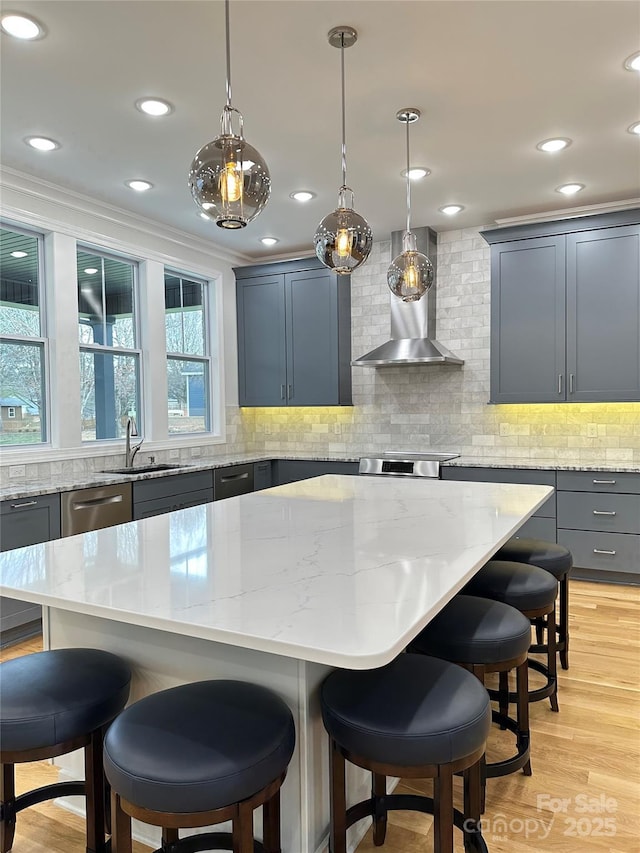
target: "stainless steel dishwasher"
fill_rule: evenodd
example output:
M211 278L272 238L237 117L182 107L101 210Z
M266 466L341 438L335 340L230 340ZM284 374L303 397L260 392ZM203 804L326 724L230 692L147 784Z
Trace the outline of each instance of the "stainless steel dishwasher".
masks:
M132 487L130 482L65 492L61 496L61 531L63 537L109 527L132 520Z

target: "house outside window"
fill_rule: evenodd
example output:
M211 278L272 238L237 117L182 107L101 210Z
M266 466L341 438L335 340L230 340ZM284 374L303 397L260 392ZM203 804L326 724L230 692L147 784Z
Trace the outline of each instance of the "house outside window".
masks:
M211 431L211 367L208 304L208 283L167 270L165 274L165 324L167 357L168 413L169 434L190 434Z
M127 419L134 416L137 420L138 432L142 434L140 388L140 356L136 306L137 290L137 265L129 260L111 256L80 245L77 251L78 329L80 348L80 380L82 435L82 441L104 440L121 438L125 435Z
M43 280L42 236L8 225L0 226L0 446L36 445L47 442L47 343L43 312L41 310L41 284Z

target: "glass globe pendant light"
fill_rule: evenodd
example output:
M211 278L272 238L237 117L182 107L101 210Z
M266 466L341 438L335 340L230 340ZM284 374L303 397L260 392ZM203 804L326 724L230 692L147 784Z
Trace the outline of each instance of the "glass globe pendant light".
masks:
M314 243L316 255L325 266L339 274L348 274L365 262L371 251L373 240L372 231L366 220L353 210L354 196L353 191L346 183L345 99L344 49L353 45L357 39L357 33L355 29L345 26L337 26L328 33L329 44L341 49L342 142L342 184L338 192L338 207L321 221L314 236Z
M406 153L407 157L406 176L407 210L407 221L406 230L403 235L403 252L392 261L387 273L387 283L393 294L405 302L413 302L419 300L429 289L433 283L434 276L432 263L427 256L417 251L416 240L410 229L411 211L411 185L410 180L409 125L420 118L420 111L414 108L405 108L397 113L396 118L406 124Z
M189 184L194 201L203 213L220 227L227 229L242 229L261 212L269 200L271 185L268 167L259 152L244 139L243 116L231 103L229 0L225 0L226 46L226 102L220 118L221 130L220 135L199 149L192 162L189 174ZM232 120L234 112L238 118L238 134L233 131Z

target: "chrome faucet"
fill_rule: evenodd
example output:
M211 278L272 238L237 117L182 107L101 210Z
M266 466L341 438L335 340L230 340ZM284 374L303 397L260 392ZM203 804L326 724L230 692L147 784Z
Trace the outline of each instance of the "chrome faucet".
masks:
M134 418L128 417L126 425L125 461L125 467L132 468L135 456L139 450L144 440L142 440L135 446L131 448L131 436L137 437L138 433L136 423Z

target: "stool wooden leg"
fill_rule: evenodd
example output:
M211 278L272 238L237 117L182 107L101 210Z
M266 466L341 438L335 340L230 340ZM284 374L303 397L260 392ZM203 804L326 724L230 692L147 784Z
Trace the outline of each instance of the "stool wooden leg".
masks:
M555 606L547 616L547 643L548 649L547 658L547 662L549 677L555 684L555 688L549 697L552 711L558 712L559 710L557 695L557 664L556 641L556 629Z
M387 813L386 808L380 808L380 798L386 796L386 776L374 773L372 775L372 794L375 804L375 809L373 817L373 840L375 846L382 846L385 840L387 827Z
M111 845L112 843L111 853L132 853L131 824L131 818L121 808L119 795L112 789L111 800L111 816L112 830Z
M453 806L453 776L450 766L445 765L438 768L438 774L434 780L434 853L453 853L453 829L454 825Z
M179 840L179 830L175 828L162 827L162 851L167 846Z
M464 805L465 851L476 851L478 848L473 838L467 836L467 832L481 832L481 814L482 782L481 761L464 770Z
M562 647L560 651L560 659L562 668L568 671L569 665L568 657L569 643L569 578L566 574L560 581L559 586L559 636L561 641Z
M507 671L503 671L499 673L499 711L504 716L508 716L509 710L509 675ZM501 724L500 729L505 731L505 726Z
M87 853L102 853L105 849L105 801L104 778L102 756L102 729L92 732L90 743L85 748L85 777Z
M15 783L14 764L0 764L0 801L3 813L3 818L0 824L0 853L8 853L12 848L15 830Z
M263 842L265 853L281 853L281 834L280 811L280 790L278 790L271 799L264 803L263 808Z
M517 744L519 752L530 747L529 701L528 700L528 660L525 660L521 665L516 668L516 687L517 697L516 716L518 729L517 736ZM528 776L532 776L531 762L529 758L523 768L524 775Z
M232 825L233 853L253 853L254 849L253 826L253 808L245 802L242 802L237 805L236 815L233 820Z
M330 853L346 853L346 795L345 760L336 742L331 738L330 745Z

